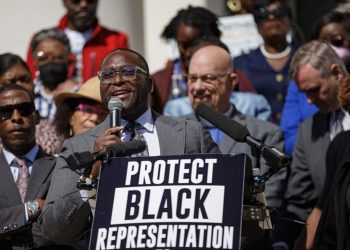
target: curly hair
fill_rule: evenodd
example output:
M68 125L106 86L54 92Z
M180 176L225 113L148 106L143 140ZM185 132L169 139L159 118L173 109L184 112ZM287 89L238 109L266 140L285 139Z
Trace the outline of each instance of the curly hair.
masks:
M346 77L341 81L338 93L338 98L341 105L346 111L350 113L350 76Z
M218 18L215 14L208 10L202 7L194 7L189 5L187 9L182 9L178 11L176 16L172 18L168 25L166 26L161 35L161 38L167 40L171 39L175 39L178 29L180 22L188 26L198 29L199 33L199 37L208 36L206 37L212 36L221 37L221 32L218 26Z

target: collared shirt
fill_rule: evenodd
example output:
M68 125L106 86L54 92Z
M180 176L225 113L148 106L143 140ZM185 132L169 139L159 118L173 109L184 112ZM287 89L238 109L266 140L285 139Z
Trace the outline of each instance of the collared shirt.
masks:
M342 108L339 110L342 111L344 115L343 119L342 120L342 125L343 131L345 131L350 130L350 117L349 113ZM331 113L330 124L329 123L330 132L336 118L336 111L335 111ZM331 134L331 140L333 140L333 136Z
M152 113L150 108L148 108L146 112L136 119L135 122L136 122L143 126L143 129L140 129L140 131L144 137L146 141L148 148L149 156L159 156L160 154L160 148L157 131L155 125ZM122 141L130 141L131 133L129 132L122 132L121 137ZM121 124L121 125L125 127L127 125L128 121L122 119Z
M3 151L5 158L11 169L12 174L15 182L17 182L19 171L18 167L13 166L12 163L13 159L16 157L15 155L4 148L3 147ZM22 156L23 157L24 157L29 160L28 169L30 175L32 171L33 162L34 162L39 150L39 146L36 144L29 152Z
M13 166L12 163L13 159L16 157L15 155L4 148L3 147L3 152L6 160L9 165L15 182L17 182L19 171L18 167ZM28 169L29 175L31 175L33 164L37 155L39 151L39 146L36 144L31 150L21 157L25 157L29 161L28 164ZM28 222L29 218L29 216L27 210L27 205L25 202L25 221Z
M39 113L40 117L52 119L53 118L56 112L56 107L54 101L54 96L46 93L45 92L43 88L41 80L37 79L34 82L35 86L34 90L35 94L35 101L34 99L36 109Z
M202 124L204 124L204 127L209 130L210 133L212 138L216 144L220 144L221 140L222 140L223 136L224 133L213 125L207 121L203 118L199 117L201 118L199 118ZM233 107L234 106L230 105L229 109L224 113L223 114L228 117L231 116L231 115L233 111Z

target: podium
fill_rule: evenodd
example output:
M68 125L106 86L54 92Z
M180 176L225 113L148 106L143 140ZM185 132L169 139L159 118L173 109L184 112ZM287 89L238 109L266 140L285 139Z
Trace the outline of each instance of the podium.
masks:
M95 213L94 217L89 249L240 249L240 240L242 228L242 215L244 224L246 219L251 218L255 210L247 213L243 209L243 200L250 198L250 188L244 188L247 176L252 176L250 158L246 155L197 154L193 155L150 157L136 157L112 158L107 166L102 168L98 188ZM264 214L264 220L254 220L247 228L247 233L253 228L260 227L259 222L264 221L268 216Z

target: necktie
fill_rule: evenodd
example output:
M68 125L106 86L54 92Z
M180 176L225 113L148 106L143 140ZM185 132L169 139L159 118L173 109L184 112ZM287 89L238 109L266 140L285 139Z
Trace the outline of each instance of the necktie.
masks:
M146 147L144 151L136 154L131 155L132 157L136 157L149 156L148 148L147 143L143 135L140 130L143 129L143 126L136 122L132 122L134 123L128 123L124 129L124 131L132 133L131 134L130 141L135 140L140 140L145 142L146 143Z
M14 158L12 162L12 165L16 167L18 167L19 171L17 181L17 186L22 202L24 202L24 200L28 184L29 178L29 172L27 162L28 160L25 158Z
M337 110L335 113L334 119L332 124L331 127L331 139L333 139L336 135L344 130L343 127L342 123L344 116L344 112L343 114L342 110Z

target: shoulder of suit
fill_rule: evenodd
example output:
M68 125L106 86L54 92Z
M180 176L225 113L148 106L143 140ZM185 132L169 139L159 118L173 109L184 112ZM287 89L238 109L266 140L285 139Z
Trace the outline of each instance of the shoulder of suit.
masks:
M186 122L189 119L185 117L172 117L160 115L159 114L156 118L155 122L156 124L160 122L171 125L175 125L177 124Z
M281 132L281 129L276 125L271 122L258 119L249 115L239 114L238 117L243 120L244 119L245 119L246 127L247 125L249 131L253 136L255 132L256 134L256 131L263 132L272 133Z
M300 124L300 127L303 129L311 127L315 124L322 123L326 122L328 125L330 117L330 116L329 112L328 114L321 113L320 110L313 115L309 117Z

